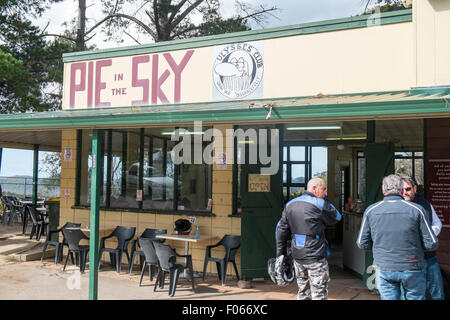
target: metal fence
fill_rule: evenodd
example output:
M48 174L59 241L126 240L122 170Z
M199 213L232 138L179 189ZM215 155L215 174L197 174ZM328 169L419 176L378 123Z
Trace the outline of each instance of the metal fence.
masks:
M3 195L14 196L19 198L32 197L33 181L32 177L0 177L0 184L2 188ZM50 198L60 198L60 180L52 178L38 178L38 197L47 199Z

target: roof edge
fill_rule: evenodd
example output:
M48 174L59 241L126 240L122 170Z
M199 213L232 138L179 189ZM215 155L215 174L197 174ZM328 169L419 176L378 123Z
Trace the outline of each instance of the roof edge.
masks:
M140 45L79 52L67 53L63 54L63 62L66 63L80 61L91 60L151 53L180 50L210 46L238 42L263 40L267 39L293 36L345 30L350 29L371 27L373 24L369 22L374 19L374 15L362 15L358 16L338 19L334 19L308 23L279 27L231 33L193 38ZM412 9L405 9L396 11L381 13L375 18L380 19L380 23L375 26L392 24L412 21Z

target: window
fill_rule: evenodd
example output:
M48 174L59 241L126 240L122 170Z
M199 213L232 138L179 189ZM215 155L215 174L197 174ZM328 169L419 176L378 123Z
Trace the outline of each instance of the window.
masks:
M283 194L285 202L302 194L306 190L307 182L314 177L319 177L327 181L327 147L299 146L283 146Z
M212 196L212 166L205 164L185 164L175 165L172 158L172 150L178 142L170 140L170 135L162 135L162 129L147 129L109 130L101 131L100 138L102 142L102 165L103 178L101 184L101 206L107 208L157 210L210 211L210 200ZM77 177L79 188L76 202L80 205L90 205L90 194L92 162L92 135L90 130L82 130L79 136L79 151L81 155L77 166L78 170Z
M424 182L424 160L423 162L424 154L422 151L404 151L400 152L395 152L395 174L402 175L407 175L415 178L416 181L419 186L423 186ZM366 160L363 152L359 151L357 154L357 187L358 197L364 201L365 201L365 194Z

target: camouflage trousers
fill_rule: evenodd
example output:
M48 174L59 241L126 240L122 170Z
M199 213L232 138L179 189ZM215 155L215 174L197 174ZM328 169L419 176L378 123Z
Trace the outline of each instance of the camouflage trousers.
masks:
M328 297L328 284L330 280L329 273L329 268L327 260L325 258L317 262L309 264L301 264L294 260L294 264L297 282L299 290L297 296L297 300L326 300Z

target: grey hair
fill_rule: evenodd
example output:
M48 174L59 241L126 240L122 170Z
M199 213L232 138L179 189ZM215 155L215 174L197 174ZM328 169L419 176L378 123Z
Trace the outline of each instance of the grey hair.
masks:
M417 186L417 184L414 178L404 175L406 176L401 176L401 180L405 182L408 182L412 187Z
M323 183L326 183L324 179L317 177L309 180L307 184L307 191L311 191L314 186L320 187Z
M396 194L401 194L403 184L402 179L397 175L393 175L393 174L383 178L382 187L383 191L385 195Z

